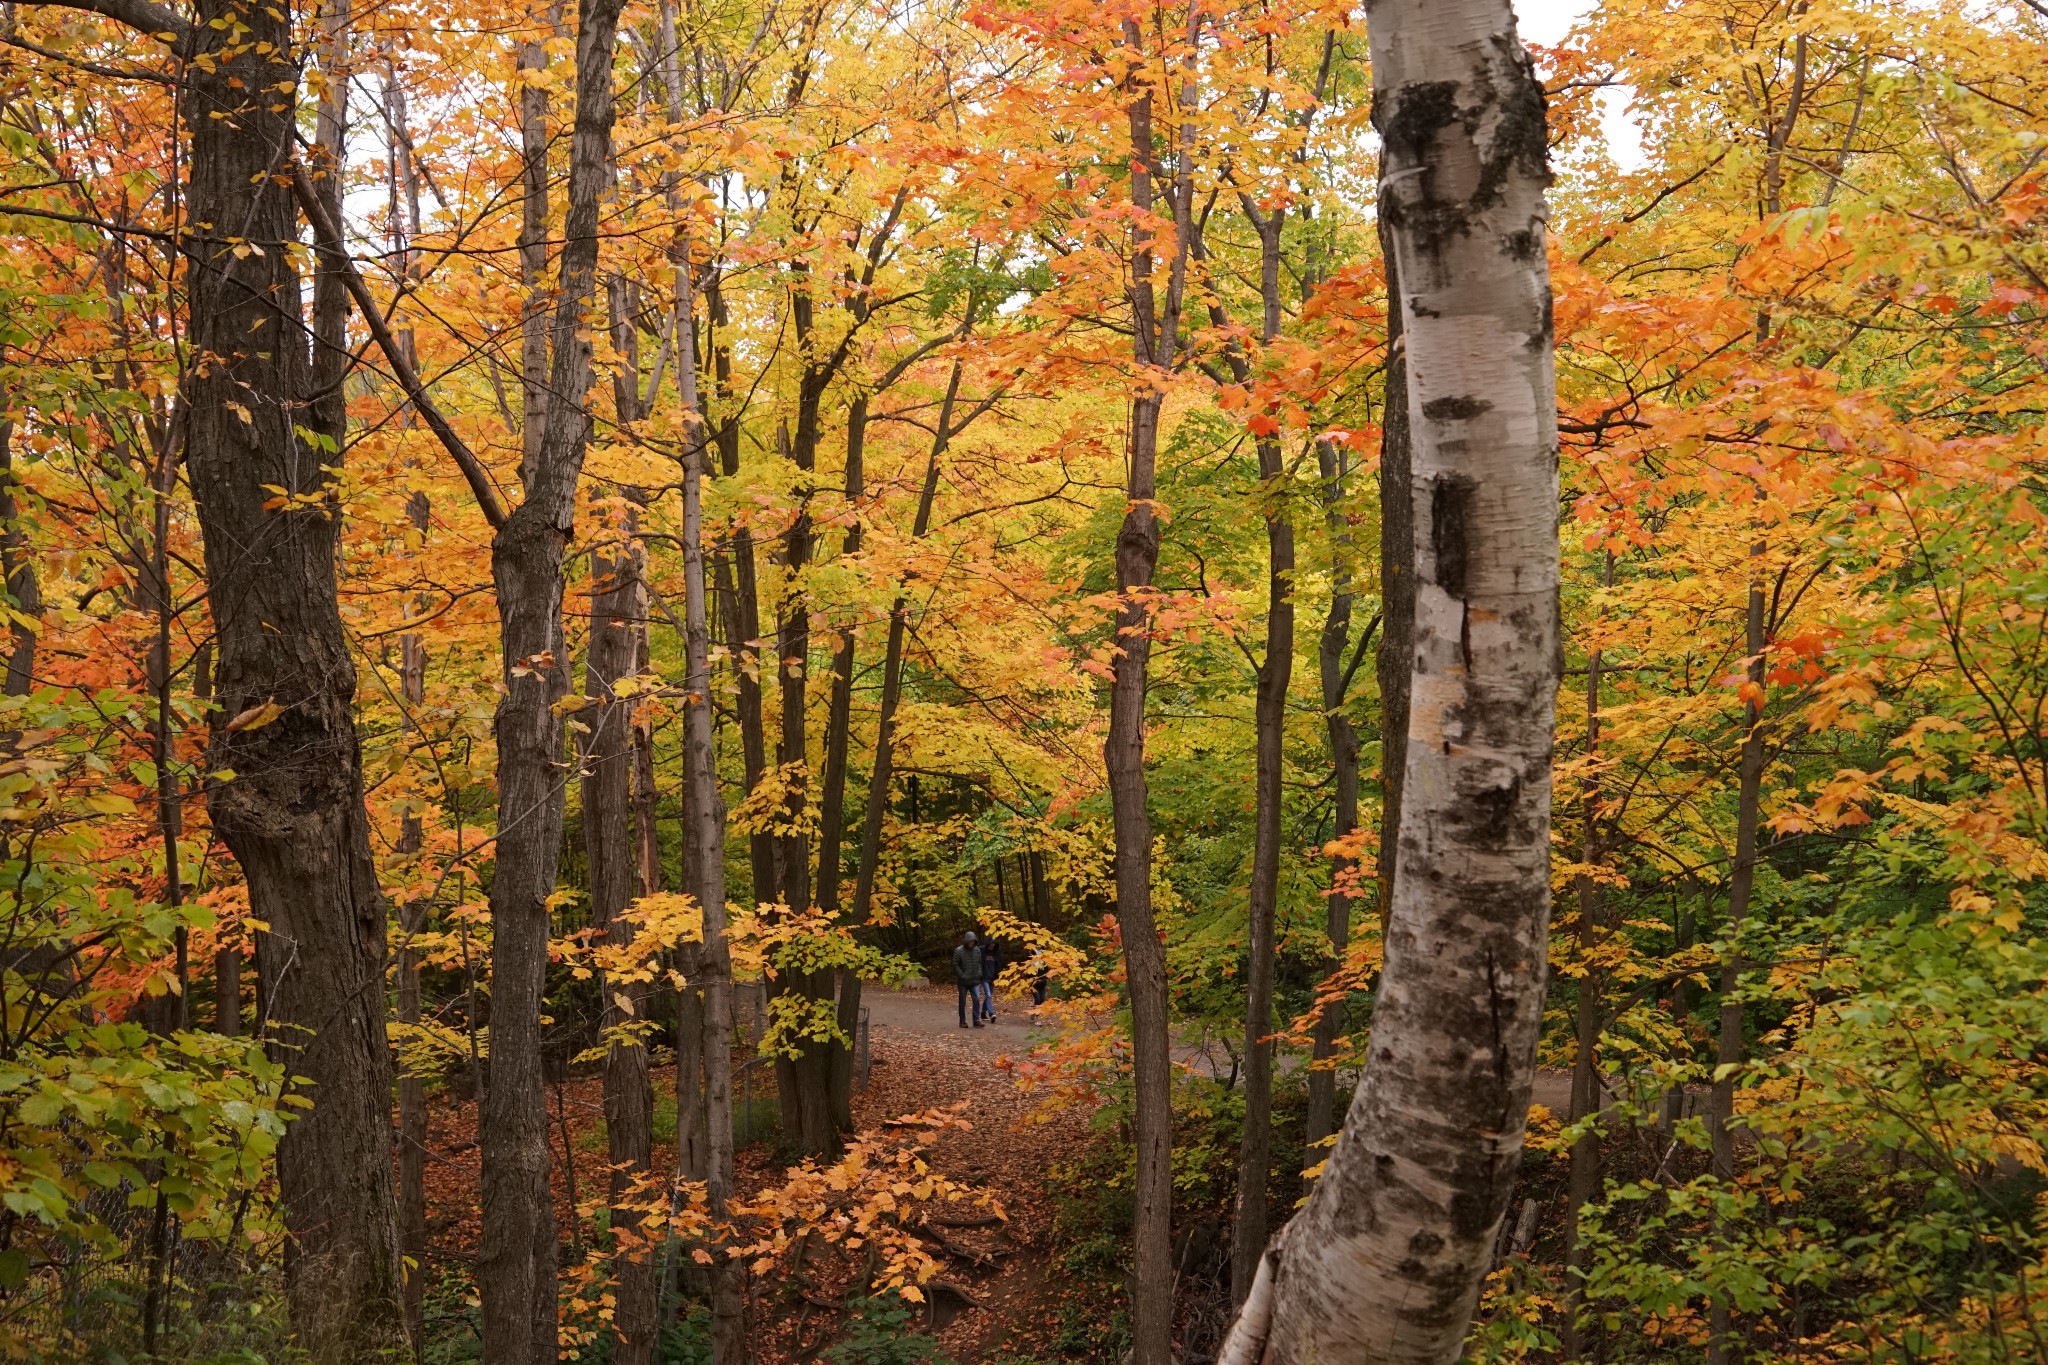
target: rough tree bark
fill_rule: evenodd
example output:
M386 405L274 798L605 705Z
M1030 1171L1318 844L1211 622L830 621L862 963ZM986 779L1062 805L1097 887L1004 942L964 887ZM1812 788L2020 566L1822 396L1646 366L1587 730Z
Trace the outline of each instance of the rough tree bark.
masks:
M1228 1364L1348 1361L1446 1365L1458 1357L1518 1166L1541 1016L1548 903L1549 792L1558 638L1555 421L1543 193L1547 180L1543 99L1505 0L1377 0L1369 12L1375 124L1384 140L1380 210L1401 286L1417 539L1414 672L1397 879L1367 1067L1329 1164L1302 1211L1267 1251L1256 1284L1219 1358Z
M1131 202L1136 211L1130 245L1134 378L1127 463L1126 510L1114 552L1119 597L1109 727L1103 748L1112 808L1117 909L1131 1012L1136 1167L1133 1222L1134 1262L1129 1294L1133 1327L1132 1365L1169 1365L1172 1359L1171 1146L1170 1044L1165 957L1151 905L1151 842L1145 755L1151 583L1160 548L1160 524L1155 511L1157 451L1165 382L1176 361L1190 240L1192 119L1182 118L1182 144L1175 172L1169 180L1155 138L1155 107L1162 95L1156 81L1134 77L1127 88ZM1174 244L1163 263L1151 223L1160 181L1166 181ZM1139 24L1127 19L1123 38L1137 73L1150 66ZM1168 280L1162 291L1153 279L1162 263Z
M703 417L695 370L695 324L687 248L682 254L678 331L679 377L690 444L684 455L682 532L685 578L684 818L685 862L691 892L701 906L703 931L698 957L703 998L703 1057L707 1203L714 1224L725 1221L735 1189L731 1096L732 989L730 959L725 937L725 809L717 786L702 495L704 481L709 474L710 430ZM737 1365L746 1358L742 1297L742 1268L731 1259L714 1228L710 1333L713 1365Z
M356 675L338 614L335 573L336 523L325 504L336 454L303 439L298 406L317 397L297 269L285 245L298 238L287 167L297 108L290 6L243 7L230 0L200 0L193 23L151 4L82 5L170 39L188 61L183 77L191 142L187 255L191 348L209 361L186 372L187 466L201 525L219 653L219 714L209 764L238 774L208 791L213 826L245 872L252 916L269 923L261 961L267 1007L316 1106L290 1127L279 1152L279 1193L289 1227L288 1294L299 1339L316 1361L356 1360L403 1348L388 1113L390 1077L383 1013L384 908L371 859L352 706ZM232 726L232 719L273 702L282 710L271 724ZM237 254L223 224L267 250ZM304 498L278 510L268 484Z
M582 819L590 886L590 923L614 947L631 945L638 926L628 911L635 894L638 871L631 819L632 699L615 694L615 684L637 671L635 624L644 614L632 543L627 539L593 551L584 694L591 702L578 716L589 727L583 736ZM645 983L612 980L600 973L601 1022L609 1037L604 1078L604 1100L612 1208L614 1320L613 1359L620 1365L646 1365L654 1359L656 1302L655 1261L638 1230L641 1218L627 1197L636 1180L652 1171L652 1096L647 1048L622 1032L645 1015L650 993Z
M562 719L553 706L569 690L562 622L562 572L591 421L584 402L591 384L591 344L586 319L595 292L600 198L610 182L613 52L621 0L580 0L576 44L576 99L545 424L524 468L525 497L492 538L492 566L499 608L504 691L494 722L498 748L498 831L490 899L493 934L490 1065L482 1119L482 1245L477 1265L485 1357L497 1365L550 1365L557 1358L556 1243L540 1024L548 951L551 899L557 882L563 816Z

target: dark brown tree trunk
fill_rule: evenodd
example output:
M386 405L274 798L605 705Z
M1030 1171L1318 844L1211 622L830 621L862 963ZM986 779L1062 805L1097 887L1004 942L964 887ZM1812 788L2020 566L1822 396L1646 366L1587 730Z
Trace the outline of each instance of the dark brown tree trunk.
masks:
M743 780L749 796L756 790L766 770L766 738L763 691L760 679L762 645L754 539L750 529L734 525L727 539L728 553L718 556L715 570L736 683L736 708L741 734ZM714 393L717 404L715 435L721 476L736 478L741 469L739 409L732 393L730 344L724 340L729 320L720 280L714 270L705 289ZM774 834L763 828L748 833L754 903L775 900L779 890L778 855Z
M408 1263L403 1269L405 1316L416 1359L424 1346L424 1290L430 1248L426 1219L425 1188L428 1124L424 1081L416 1075L401 1070L398 1081L399 1109L399 1226L401 1250ZM401 942L397 956L396 989L397 1018L402 1027L417 1028L422 1021L421 957L412 940L422 930L428 905L423 898L405 902L400 911ZM423 705L427 656L421 636L409 632L401 636L400 690L408 709ZM417 858L423 844L423 824L418 814L404 815L396 852L406 859ZM430 505L424 492L415 492L408 501L408 513L414 528L424 536L430 526ZM409 710L404 724L407 735L415 736L418 732Z
M726 941L725 808L718 791L713 726L708 592L701 489L709 471L709 426L703 419L693 363L679 368L686 428L691 442L684 459L682 535L686 591L685 619L684 788L685 863L691 891L702 909L703 938L698 960L703 1004L704 1148L708 1211L715 1224L727 1218L735 1189L731 1096L732 991L730 958ZM743 1312L743 1271L721 1245L711 1246L711 1350L713 1365L740 1365L746 1358ZM678 348L685 360L694 354L694 306L686 267L679 292Z
M401 1069L398 1079L399 1235L402 1254L403 1310L415 1360L422 1359L425 1345L424 1297L431 1249L426 1210L425 1183L429 1130L424 1079ZM417 163L413 156L403 84L387 69L384 108L390 150L392 243L407 282L417 282L420 264L411 244L421 225ZM422 1023L422 955L413 943L425 924L430 898L413 898L399 908L401 939L397 954L395 997L398 1023L410 1031ZM423 705L427 656L422 636L410 631L400 636L400 694L406 709L402 729L409 742L418 740L415 710ZM417 812L404 814L396 850L409 865L423 850L423 821ZM424 545L431 526L431 505L426 492L414 490L407 502L408 519ZM417 352L413 329L405 326L395 334L406 363L417 373ZM420 412L408 401L399 419L407 429L417 425Z
M1130 1004L1136 1157L1133 1223L1134 1263L1129 1295L1133 1326L1132 1365L1172 1365L1173 1275L1171 1245L1171 1062L1165 955L1151 901L1152 834L1145 767L1146 711L1150 634L1149 590L1159 554L1160 526L1155 513L1156 465L1164 379L1178 360L1180 309L1186 274L1192 186L1186 148L1168 192L1176 234L1163 301L1154 285L1157 237L1145 226L1133 226L1131 252L1135 382L1127 463L1126 510L1114 550L1119 603L1115 619L1116 645L1109 725L1104 751L1112 809L1117 910ZM1165 177L1154 133L1155 84L1134 84L1128 107L1131 198L1141 225L1155 210L1155 186ZM1126 20L1123 39L1137 62L1145 63L1143 32L1135 21Z
M1258 671L1255 710L1255 822L1252 872L1248 893L1248 958L1245 1052L1245 1112L1240 1145L1231 1278L1233 1304L1241 1304L1249 1292L1267 1241L1267 1192L1271 1154L1273 1048L1270 1040L1276 963L1276 927L1283 803L1284 721L1293 668L1295 542L1281 450L1277 440L1256 441L1269 555L1266 655ZM1280 258L1284 212L1276 208L1261 215L1248 199L1245 208L1261 237L1262 341L1269 344L1279 336L1281 323Z
M540 1021L551 923L549 903L557 882L564 800L562 719L553 705L569 691L562 620L562 573L591 421L585 403L591 382L591 348L587 319L595 291L600 199L609 184L613 107L612 62L621 0L581 0L576 45L576 100L545 426L525 470L525 498L493 536L492 564L501 624L504 692L497 711L498 831L490 896L493 936L490 1067L482 1110L482 1243L476 1270L483 1303L483 1354L496 1365L551 1365L557 1357L557 1232L550 1186L551 1162Z
M590 887L590 923L614 948L630 946L639 927L629 912L639 873L631 823L632 699L615 695L614 686L636 670L635 624L644 613L631 543L615 544L592 553L592 581L584 692L590 703L577 715L589 727L583 734L582 820ZM607 1042L604 1100L612 1208L615 1360L620 1365L647 1365L654 1359L656 1302L655 1257L640 1229L642 1215L631 1206L633 1185L652 1171L652 1105L647 1048L631 1028L645 1016L649 994L644 982L610 979L600 971L598 985Z
M548 394L550 309L547 288L549 193L549 96L546 84L523 76L518 98L521 145L521 226L518 240L521 283L524 294L521 309L522 482L530 486L546 423ZM549 60L541 40L523 41L517 57L520 72L540 73ZM553 0L546 13L549 27L560 34L563 0Z
M1349 644L1353 603L1351 552L1342 451L1331 442L1318 441L1317 449L1327 532L1331 548L1332 595L1319 640L1319 677L1334 787L1333 833L1340 840L1358 829L1359 773L1358 737L1347 712L1348 672L1345 657ZM1341 968L1348 948L1351 897L1340 889L1355 863L1340 854L1330 859L1333 888L1326 901L1327 931L1330 947L1329 970ZM1308 1082L1306 1137L1311 1147L1335 1133L1335 1070L1311 1067ZM1341 1003L1324 1008L1314 1027L1311 1063L1322 1063L1332 1057L1345 1020Z
M851 690L856 657L856 632L849 626L842 631L833 659L829 698L818 856L817 905L826 916L836 918L840 914L848 752L851 723ZM864 496L864 441L869 398L862 392L849 404L844 489L849 506L856 507ZM841 1134L854 1131L850 1102L852 1054L848 1048L834 1044L828 1054L827 1098L832 1122ZM856 1038L860 985L856 974L840 972L837 995L843 1003L850 991L855 999L853 1028L840 1024L849 1041ZM842 542L841 555L850 561L860 553L862 534L857 515L848 527ZM865 906L854 907L855 923L865 918Z
M299 1341L318 1361L354 1361L404 1349L391 1162L390 1069L383 1010L385 907L376 882L352 715L356 673L336 605L335 542L338 522L327 503L342 427L339 394L345 358L334 348L345 312L330 268L315 290L315 329L323 342L309 357L298 277L286 244L297 239L292 192L286 180L296 114L289 7L200 0L190 41L213 60L188 64L185 75L191 139L189 217L197 224L233 225L232 235L265 248L237 252L226 227L202 228L184 237L192 325L188 343L210 362L187 371L187 467L200 518L219 653L216 689L221 704L209 763L233 779L209 787L211 824L243 868L251 916L269 926L259 950L272 1032L315 1105L287 1129L279 1154L279 1197L291 1232L288 1289ZM304 500L274 508L272 488ZM334 448L321 449L301 433L309 429ZM324 264L339 243L320 243Z
M1732 1182L1735 1174L1734 1097L1736 1079L1732 1071L1746 1059L1744 1008L1739 988L1744 964L1738 946L1745 925L1754 882L1760 821L1761 783L1766 761L1761 695L1764 676L1763 652L1766 644L1766 603L1763 583L1753 580L1746 599L1745 640L1752 693L1746 705L1747 726L1739 760L1736 842L1728 889L1728 917L1724 936L1729 946L1720 972L1717 1065L1709 1100L1708 1124L1713 1174L1722 1182ZM1741 1355L1741 1336L1734 1326L1727 1300L1718 1298L1710 1306L1709 1365L1726 1365Z
M892 604L886 640L874 757L864 807L861 842L857 858L855 889L851 909L857 923L871 914L875 881L878 873L882 831L892 779L895 720L900 698L909 602L900 592ZM953 417L963 373L958 361L952 365L927 461L911 535L918 540L928 534L938 489L941 461L954 430ZM837 1020L842 1031L851 1039L858 1027L864 983L850 973L840 984ZM852 1057L843 1052L836 1062L832 1079L835 1111L850 1114Z
M1575 1050L1569 1116L1573 1124L1599 1114L1603 1106L1598 1059L1603 1028L1605 974L1594 965L1602 934L1603 890L1592 876L1579 877L1577 945L1582 965L1575 1014ZM1586 1329L1583 1296L1585 1252L1580 1225L1586 1206L1599 1196L1602 1180L1602 1140L1597 1126L1591 1127L1572 1144L1567 1192L1566 1253L1568 1305L1561 1331L1565 1358L1575 1360L1597 1350L1598 1342ZM1597 866L1604 853L1599 832L1599 781L1596 773L1586 780L1583 791L1583 859L1588 867ZM1596 648L1588 656L1586 699L1588 711L1586 746L1589 761L1597 760L1600 738L1601 653ZM1611 587L1613 560L1608 556L1604 580Z

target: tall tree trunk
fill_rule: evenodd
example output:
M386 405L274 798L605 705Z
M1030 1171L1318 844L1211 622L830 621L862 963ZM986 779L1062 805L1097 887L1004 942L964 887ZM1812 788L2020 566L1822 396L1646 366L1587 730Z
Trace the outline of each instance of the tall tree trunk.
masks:
M840 914L848 753L851 723L851 695L857 643L855 631L849 626L842 631L833 659L829 698L818 857L817 905L825 915L834 919ZM844 491L849 506L856 509L864 495L864 441L869 399L865 392L855 395L848 412ZM827 1100L833 1125L841 1133L852 1133L851 1094L852 1052L836 1042L828 1051ZM841 1009L850 992L854 1000L853 1026L840 1025L848 1040L856 1040L861 985L856 974L841 971L837 984ZM841 555L850 561L860 553L862 535L857 509L842 540ZM855 922L865 918L865 905L854 908Z
M857 922L870 914L879 864L882 830L892 781L895 720L900 698L909 601L900 591L892 603L884 655L883 678L874 756L865 802L852 911ZM939 483L940 463L954 430L953 416L963 375L961 363L954 361L942 400L911 532L914 541L928 534ZM851 973L841 982L837 1018L841 1029L850 1039L858 1028L863 982ZM835 1067L833 1082L835 1112L850 1114L852 1058L843 1053Z
M1332 442L1319 440L1317 449L1327 531L1331 549L1332 594L1318 643L1319 677L1334 787L1333 833L1340 840L1357 831L1359 816L1359 749L1357 736L1346 709L1348 679L1345 658L1353 609L1351 543L1345 500L1343 454ZM1351 899L1341 888L1354 862L1340 854L1330 860L1333 886L1326 905L1330 971L1342 966L1348 947ZM1334 1133L1335 1070L1311 1068L1308 1081L1306 1134L1312 1147ZM1342 1006L1330 1006L1319 1016L1313 1034L1312 1063L1323 1063L1333 1056L1344 1023Z
M525 472L525 498L493 536L492 565L500 616L504 691L495 722L498 751L498 838L490 898L493 935L490 1068L483 1106L482 1244L476 1272L483 1303L483 1354L496 1365L551 1365L557 1356L557 1250L540 1021L563 821L562 720L553 705L569 690L562 622L562 572L591 422L585 403L591 381L591 345L586 318L595 292L600 198L610 183L613 52L621 0L581 0L576 45L576 98L546 422Z
M417 1359L424 1347L424 1294L429 1248L425 1198L428 1122L424 1081L418 1076L401 1070L398 1081L399 1227L401 1250L408 1263L403 1268L403 1302L407 1329ZM415 1030L422 1021L421 955L412 942L424 925L427 901L420 898L407 901L400 909L401 942L397 957L396 990L397 1018L401 1025ZM401 636L400 691L407 708L422 706L427 658L422 637L409 631ZM423 824L417 812L404 815L396 852L406 859L417 858L423 845ZM408 502L409 520L423 538L430 526L430 505L425 492L415 491ZM415 738L418 730L408 709L404 726L408 738Z
M430 1247L425 1198L425 1178L429 1124L423 1078L401 1070L398 1077L399 1237L402 1255L403 1309L415 1360L422 1358L425 1341L424 1296ZM391 177L389 206L392 244L407 283L418 281L420 266L413 244L421 225L418 165L414 159L404 87L387 66L384 100ZM401 940L397 955L395 996L398 1022L407 1029L417 1029L422 1021L421 955L413 941L424 928L430 898L410 898L399 909ZM402 730L409 743L418 740L415 710L423 704L427 656L422 636L410 631L400 636L400 695L407 709ZM423 823L417 811L403 815L396 851L409 863L420 855L423 844ZM408 519L423 543L431 527L431 505L426 492L415 490L407 500ZM406 363L418 372L415 333L408 325L395 333ZM417 425L420 415L409 400L398 419L406 429ZM426 604L415 601L414 610L426 611Z
M1256 442L1268 545L1268 597L1265 657L1258 671L1255 710L1255 823L1252 874L1248 892L1249 951L1245 1051L1245 1114L1241 1136L1232 1253L1232 1300L1237 1305L1248 1294L1267 1240L1267 1191L1271 1153L1273 1047L1270 1041L1276 953L1278 888L1283 807L1284 723L1294 664L1294 532L1280 445L1271 439ZM1280 258L1284 211L1275 207L1261 215L1248 198L1244 206L1261 236L1262 342L1269 344L1279 337L1281 323Z
M357 676L338 612L335 569L337 521L326 505L336 453L316 449L299 434L302 424L332 436L340 422L332 408L300 414L293 405L339 374L331 343L314 366L302 331L300 283L287 244L298 236L286 162L295 129L293 34L289 7L200 0L186 49L210 59L188 63L185 76L192 144L187 202L192 222L234 225L233 235L268 249L238 253L220 233L187 234L191 348L214 359L186 372L187 468L199 513L219 658L216 686L221 705L209 765L237 776L209 786L211 824L244 869L251 917L269 924L260 949L265 1004L294 1073L309 1078L314 1107L289 1127L279 1150L279 1194L289 1230L288 1292L299 1339L317 1361L355 1361L404 1348L389 1120L391 1073L384 1022L385 912L372 861L352 707ZM316 286L316 327L333 337L333 294ZM273 703L281 709L268 725L231 720ZM311 501L280 512L271 505L277 487Z
M543 41L532 39L521 43L517 59L522 78L518 99L522 159L521 178L521 223L518 242L522 291L521 320L522 484L532 486L547 418L549 366L549 302L546 291L549 202L549 96L547 86L536 78L549 62ZM546 12L548 27L559 35L563 0L552 0Z
M1382 137L1381 218L1395 257L1406 355L1417 542L1414 673L1396 885L1367 1068L1323 1177L1263 1260L1258 1280L1218 1360L1228 1365L1341 1361L1444 1365L1458 1358L1517 1170L1541 1020L1547 911L1552 720L1558 671L1557 484L1549 294L1544 252L1545 133L1541 92L1504 0L1378 0L1369 25L1376 125Z
M1129 90L1130 194L1137 216L1131 239L1134 380L1126 487L1127 508L1114 551L1119 601L1115 619L1117 645L1104 756L1112 807L1117 910L1131 1011L1136 1163L1133 1224L1134 1264L1129 1293L1133 1327L1133 1365L1171 1365L1174 1275L1171 1248L1171 1060L1165 955L1151 904L1152 835L1145 768L1146 702L1150 648L1150 587L1161 541L1155 510L1157 453L1164 381L1178 359L1180 311L1190 239L1191 161L1185 147L1168 191L1176 231L1163 300L1152 279L1158 262L1156 234L1144 224L1154 212L1157 182L1167 178L1153 134L1157 85L1133 81ZM1147 65L1142 31L1135 20L1125 21L1124 40L1137 70Z
M757 789L766 769L766 738L763 691L760 678L762 644L754 538L750 529L734 524L727 537L728 554L720 555L715 569L736 682L736 709L741 733L743 781L749 796ZM729 320L721 282L714 270L706 284L705 297L716 413L707 415L707 430L713 431L720 459L718 472L727 479L740 474L740 406L733 395L731 349L725 337ZM775 899L779 891L778 852L773 832L758 828L748 834L754 903Z
M1603 930L1603 890L1594 876L1581 875L1577 889L1579 916L1577 943L1582 965L1575 1014L1575 1051L1568 1121L1577 1124L1602 1110L1598 1054L1603 1026L1605 975L1594 963ZM1582 1321L1585 1251L1580 1224L1585 1207L1599 1195L1602 1181L1602 1139L1596 1124L1572 1143L1567 1194L1566 1252L1568 1304L1561 1336L1566 1359L1578 1359L1598 1344L1589 1338ZM1589 773L1583 787L1583 860L1590 869L1604 856L1598 825L1600 786L1597 773ZM1589 652L1586 691L1587 713L1586 753L1589 763L1597 761L1600 738L1601 651ZM1613 558L1608 554L1604 575L1605 585L1612 586Z
M701 414L694 364L684 363L679 370L689 442L683 468L683 543L686 599L685 616L684 788L685 858L691 889L702 910L703 936L700 957L704 1007L703 1046L708 1211L715 1225L727 1219L735 1188L731 1096L732 991L730 958L725 938L725 809L718 790L712 719L709 616L703 526L702 488L709 471L709 429ZM746 1356L741 1296L743 1270L720 1244L711 1248L712 1316L710 1333L713 1365L738 1365ZM694 354L694 312L685 250L679 319L678 353L686 359Z
M582 819L590 886L590 923L614 948L631 945L639 927L628 911L635 894L638 868L631 824L632 699L615 695L614 686L636 670L635 624L644 614L640 584L634 570L634 548L630 540L594 552L584 691L591 703L579 715L589 727L583 737ZM654 1359L656 1303L655 1260L640 1230L641 1217L628 1198L634 1183L651 1172L652 1105L647 1048L630 1030L645 1014L650 993L644 983L609 979L600 972L598 986L607 1041L604 1093L613 1239L614 1359L620 1365L648 1365Z
M1720 972L1717 1065L1709 1101L1708 1123L1713 1173L1722 1182L1732 1182L1735 1174L1734 1113L1735 1068L1746 1058L1744 1010L1739 988L1744 965L1737 945L1746 924L1756 868L1762 780L1766 760L1762 711L1763 653L1766 642L1766 603L1763 582L1754 579L1748 590L1745 619L1745 645L1749 656L1748 675L1753 688L1745 709L1748 725L1739 759L1736 843L1728 888L1728 916L1725 937L1729 947ZM1726 1365L1740 1355L1741 1344L1727 1300L1718 1297L1710 1306L1709 1365Z

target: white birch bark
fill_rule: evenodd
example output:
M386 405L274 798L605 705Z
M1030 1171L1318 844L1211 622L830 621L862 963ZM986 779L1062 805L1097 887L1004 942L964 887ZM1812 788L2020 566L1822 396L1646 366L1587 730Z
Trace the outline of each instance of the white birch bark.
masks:
M1376 125L1384 141L1381 200L1407 354L1417 585L1414 658L1396 885L1366 1069L1327 1168L1304 1208L1271 1247L1218 1365L1448 1364L1459 1357L1519 1162L1544 990L1552 731L1558 664L1557 474L1550 298L1544 250L1545 131L1542 98L1506 0L1375 0L1368 8Z

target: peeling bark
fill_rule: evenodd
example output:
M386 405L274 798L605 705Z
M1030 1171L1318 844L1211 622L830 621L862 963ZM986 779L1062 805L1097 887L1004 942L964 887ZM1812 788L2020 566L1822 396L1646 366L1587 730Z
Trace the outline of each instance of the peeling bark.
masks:
M600 199L610 182L613 50L622 0L581 0L576 47L576 102L545 425L525 467L525 497L492 538L492 567L499 608L504 692L494 722L499 756L496 862L490 889L493 935L490 1066L481 1112L483 1234L476 1275L482 1298L484 1355L496 1365L551 1365L557 1357L557 1248L540 1024L553 896L558 878L565 787L562 718L553 707L569 690L562 619L563 566L573 525L575 492L592 426L585 403L593 375L587 317L595 294Z
M1504 0L1377 0L1369 14L1376 125L1384 142L1380 209L1393 256L1406 358L1417 561L1412 686L1395 888L1368 1062L1335 1150L1303 1209L1270 1248L1221 1360L1290 1365L1335 1361L1446 1365L1458 1358L1517 1172L1541 1019L1547 913L1552 722L1558 673L1557 474L1549 293L1544 251L1545 134L1542 95Z

